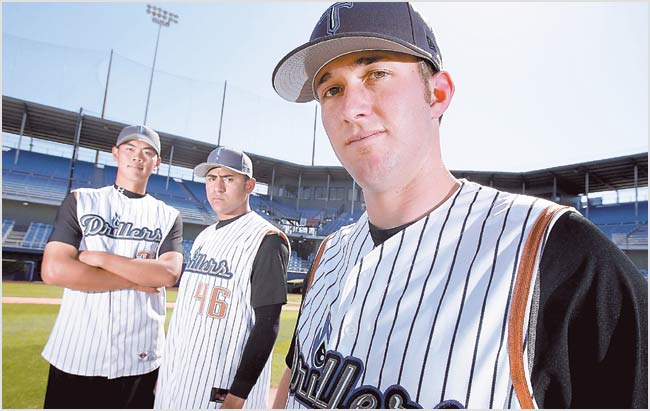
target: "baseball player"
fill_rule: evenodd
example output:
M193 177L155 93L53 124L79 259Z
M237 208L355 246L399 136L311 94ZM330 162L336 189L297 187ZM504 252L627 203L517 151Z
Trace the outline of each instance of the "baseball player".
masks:
M179 277L182 265L182 221L178 211L146 193L148 179L160 163L160 139L156 132L146 126L128 126L121 131L111 152L118 165L115 185L96 189L84 188L76 189L66 197L57 214L52 234L45 248L41 273L44 282L65 287L59 314L42 355L51 364L43 408L152 408L153 392L163 350L166 307L165 286L173 286Z
M325 130L340 161L363 190L367 211L357 223L343 228L324 240L311 270L309 288L304 297L287 366L274 406L292 408L496 408L543 407L558 408L647 407L647 284L629 259L577 211L541 199L503 192L452 176L441 158L439 123L455 91L449 72L442 71L440 51L431 29L409 3L336 3L327 9L316 25L309 42L293 50L278 63L273 74L273 87L282 98L296 102L319 101ZM496 92L502 79L493 80Z
M180 285L176 304L169 327L165 355L156 392L155 408L268 408L271 354L278 333L281 308L287 302L286 276L290 247L287 236L250 209L249 197L255 186L251 159L243 152L225 147L218 147L209 154L207 161L196 166L194 172L197 177L205 177L207 199L220 220L203 230L195 240Z

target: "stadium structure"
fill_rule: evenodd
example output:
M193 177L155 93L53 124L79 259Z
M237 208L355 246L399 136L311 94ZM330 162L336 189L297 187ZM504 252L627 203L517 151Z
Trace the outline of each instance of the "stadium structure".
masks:
M126 124L14 98L2 96L2 131L19 137L16 147L3 146L2 160L3 254L3 279L40 280L40 264L44 247L51 232L57 209L69 190L79 187L98 187L113 184L117 167L99 162L100 154L110 152L117 135ZM591 193L648 187L648 152L601 160L519 173L451 170L455 176L510 192L532 195L575 207L595 224L622 249L647 277L648 225L648 200L603 205L600 198L588 198ZM291 240L292 249L288 279L303 279L310 266L320 241L338 228L356 221L365 210L362 191L343 167L302 165L249 153L252 160L255 178L268 188L265 194L256 193L251 196L252 208L286 233ZM192 242L201 230L217 220L205 197L204 183L193 178L178 178L156 173L149 179L148 192L178 209L184 220L184 247L187 258ZM169 165L189 169L202 162L215 145L159 131L164 162ZM72 156L64 157L31 149L39 142L61 143L72 149ZM78 154L80 149L91 150L95 153L95 161L80 161ZM21 149L21 139L30 139L30 150Z

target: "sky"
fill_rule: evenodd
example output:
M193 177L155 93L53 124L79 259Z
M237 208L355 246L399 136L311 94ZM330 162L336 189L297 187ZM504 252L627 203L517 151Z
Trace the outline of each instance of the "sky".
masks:
M497 2L414 2L415 7L432 27L443 55L443 66L455 81L456 91L441 126L443 158L451 170L504 171L528 171L648 151L648 2L610 2ZM316 103L287 103L275 94L270 81L274 67L285 54L307 41L315 23L330 2L161 2L152 4L179 15L179 23L161 29L147 123L157 130L215 144L233 145L246 151L301 164L311 164ZM127 123L142 123L158 28L146 11L146 2L89 3L47 3L2 2L3 67L2 94L76 111L81 107L88 114L101 116L109 61L112 65L104 117ZM339 165L316 113L315 165ZM227 85L223 107L224 81Z

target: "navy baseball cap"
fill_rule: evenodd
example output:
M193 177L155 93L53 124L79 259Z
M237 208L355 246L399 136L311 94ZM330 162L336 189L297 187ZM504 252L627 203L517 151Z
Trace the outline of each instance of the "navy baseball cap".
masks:
M231 148L220 146L213 150L208 156L207 161L198 165L194 169L194 174L199 177L205 177L209 171L214 168L223 167L252 178L253 169L251 160L245 153Z
M338 57L354 52L372 50L393 51L412 55L428 60L436 71L442 70L442 58L432 30L410 3L384 2L343 2L334 4L328 8L317 23L308 42L288 53L277 65L272 76L273 87L280 96L286 100L294 102L307 102L317 99L314 90L314 76L327 64Z
M160 138L157 132L147 126L139 125L131 125L123 128L117 138L115 146L118 146L126 142L134 139L141 140L145 142L154 148L160 157L161 147Z

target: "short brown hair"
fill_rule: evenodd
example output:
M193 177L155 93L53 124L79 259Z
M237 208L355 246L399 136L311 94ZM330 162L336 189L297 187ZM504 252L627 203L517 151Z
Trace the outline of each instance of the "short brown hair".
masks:
M425 100L428 105L432 103L431 93L429 93L429 79L435 74L439 71L428 61L424 59L418 59L418 65L419 69L424 85L424 94ZM442 118L442 114L439 119L439 123Z

